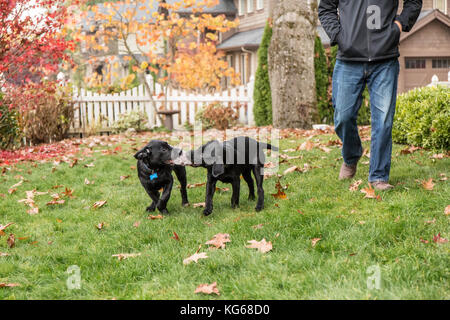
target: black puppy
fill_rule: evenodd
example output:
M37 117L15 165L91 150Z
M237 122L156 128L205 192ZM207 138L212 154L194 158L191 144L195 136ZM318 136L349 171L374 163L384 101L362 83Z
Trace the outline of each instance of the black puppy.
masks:
M205 203L204 215L208 215L212 213L213 207L213 198L216 188L216 182L219 181L232 184L232 192L231 205L233 209L239 205L240 187L240 176L242 175L249 188L249 200L255 200L254 189L254 182L251 174L253 173L256 181L258 196L256 211L261 211L264 207L264 190L263 188L265 156L263 150L268 149L276 151L279 149L269 144L261 143L248 137L238 137L222 143L218 141L211 141L196 150L190 151L187 155L188 161L183 161L182 156L175 159L174 163L191 165L195 167L200 166L207 168L206 200Z
M182 155L182 150L174 148L164 141L152 140L141 150L136 153L134 157L138 160L137 164L138 176L142 185L152 200L151 205L145 209L152 213L156 208L163 214L169 213L166 207L170 198L173 182L172 170L174 171L181 185L181 189L182 205L185 206L189 205L186 188L187 183L185 167L172 164L172 160ZM162 188L163 189L161 197L159 191Z

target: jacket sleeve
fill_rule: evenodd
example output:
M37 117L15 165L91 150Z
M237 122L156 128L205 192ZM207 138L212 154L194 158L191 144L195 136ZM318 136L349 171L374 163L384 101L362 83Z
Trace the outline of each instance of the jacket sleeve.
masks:
M401 23L403 31L408 32L412 29L418 18L422 8L422 0L403 0L404 6L403 5L403 10L401 14L397 16L396 20L397 20Z
M331 41L330 43L332 47L337 44L337 36L340 31L340 22L337 10L339 4L339 0L321 0L318 8L319 18L322 26L329 37Z

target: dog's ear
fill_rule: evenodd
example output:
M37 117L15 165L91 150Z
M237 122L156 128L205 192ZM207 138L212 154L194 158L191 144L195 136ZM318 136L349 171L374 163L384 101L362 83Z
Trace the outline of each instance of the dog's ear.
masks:
M145 147L139 151L134 155L135 159L140 160L142 160L151 154L151 152L149 148Z
M224 173L225 169L224 164L213 164L212 169L212 174L214 178L216 178Z

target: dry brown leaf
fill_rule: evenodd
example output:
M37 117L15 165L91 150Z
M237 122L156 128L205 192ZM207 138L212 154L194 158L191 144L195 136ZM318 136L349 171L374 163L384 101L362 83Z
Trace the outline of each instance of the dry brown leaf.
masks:
M0 288L7 287L17 287L21 285L17 283L16 283L0 283Z
M272 244L269 240L269 242L267 242L264 237L261 241L252 240L248 241L246 241L250 244L245 247L249 248L253 248L257 249L261 252L264 253L268 252L272 250Z
M320 238L315 238L311 239L312 248L313 246L314 248L316 244L318 244L316 243L322 239Z
M119 261L121 261L125 259L136 257L140 256L142 254L140 253L132 253L130 254L123 253L119 254L115 254L111 256L113 257L117 257Z
M364 188L359 191L362 191L360 192L365 194L364 198L377 199L379 201L381 201L381 197L380 196L375 194L375 190L370 183L369 183L367 188Z
M253 229L261 229L263 226L263 224L260 224L252 226Z
M0 252L0 257L5 256L11 256L9 255L11 254L7 253Z
M362 179L358 180L351 184L349 188L349 191L353 192L358 190L359 186L362 184L362 180L360 180Z
M57 200L55 199L51 201L46 203L47 206L52 205L60 205L65 203L65 200L63 199Z
M91 164L84 164L84 167L88 168L93 167L95 167L95 164L93 163L89 163Z
M106 200L102 201L98 201L93 204L92 208L94 208L94 209L103 207L107 202Z
M214 293L218 295L220 295L220 293L217 287L217 283L215 282L211 284L200 284L196 289L194 293L201 293L210 294Z
M294 172L303 172L306 170L299 168L301 167L295 166L293 166L289 168L284 171L283 174L284 175Z
M287 184L284 188L281 184L279 180L276 184L277 193L275 194L271 194L274 198L279 199L287 199L287 195L286 194L283 190L285 190L289 187L288 186Z
M0 235L4 235L4 230L10 226L14 224L14 222L10 223L7 223L7 224L3 226L4 225L0 225Z
M194 184L187 184L187 188L189 189L191 188L195 188L200 187L206 185L206 183L196 183Z
M106 223L102 222L94 226L98 229L99 230L100 230L104 229L105 225L105 224Z
M449 205L445 208L444 213L444 215L450 215L450 205Z
M86 178L85 177L84 183L87 185L94 184L94 181L90 181Z
M136 228L138 228L139 227L141 222L139 221L137 221L132 225Z
M444 244L442 243L447 243L448 241L448 239L442 238L439 232L438 235L434 236L433 235L433 240L435 243Z
M197 203L193 204L193 208L204 208L206 205L206 203L204 202L200 203Z
M434 224L436 222L436 218L431 219L433 220L428 220L424 222L427 224Z
M155 220L158 219L163 219L163 216L161 215L155 215L157 216L153 215L149 215L147 219Z
M214 237L210 240L205 243L206 244L214 246L217 249L222 248L220 249L225 249L226 243L231 242L230 237L230 235L225 233L221 233L214 235Z
M193 255L183 260L183 264L186 265L191 263L192 262L198 263L199 258L200 259L204 259L208 258L207 254L203 252L201 253L196 253Z
M307 140L301 144L298 148L298 150L302 150L309 151L313 149L315 145L314 144L311 140Z
M432 178L427 179L429 180L425 180L421 181L421 183L422 187L426 190L430 190L429 191L433 190L433 189L435 185Z
M120 176L120 181L123 181L129 178L131 176L129 175L123 175L125 176Z
M7 245L10 247L8 248L13 248L15 245L15 235L11 233L8 238L7 241Z

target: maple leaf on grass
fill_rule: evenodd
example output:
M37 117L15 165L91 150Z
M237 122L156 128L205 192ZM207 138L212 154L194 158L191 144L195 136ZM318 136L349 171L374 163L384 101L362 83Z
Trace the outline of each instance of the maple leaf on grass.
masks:
M10 247L8 248L13 248L15 245L15 235L11 233L8 238L7 241L7 245Z
M279 199L287 199L287 195L286 194L283 190L287 189L288 187L288 185L287 184L284 188L281 184L279 180L276 184L277 193L275 194L271 194L274 198Z
M5 235L4 231L10 226L14 224L14 222L10 222L12 223L7 223L7 224L3 226L4 225L0 225L0 236L1 236Z
M103 230L105 226L105 224L106 223L102 222L94 226L99 230Z
M206 203L204 202L200 203L197 203L193 204L193 208L204 208L206 205Z
M120 176L120 181L123 181L129 178L131 176L129 175L123 175L125 176Z
M93 204L92 208L95 209L103 207L107 202L108 201L104 200L102 201L98 201Z
M450 205L449 205L445 208L444 213L444 215L450 215Z
M183 260L183 264L186 265L191 263L192 262L198 263L198 260L201 259L207 259L208 257L206 253L202 252L203 253L196 253L193 255Z
M260 252L265 253L271 251L273 247L272 248L272 244L269 240L269 242L267 242L264 237L261 241L252 240L246 241L250 244L245 247L250 248L254 248L259 250Z
M351 184L349 188L349 191L353 192L358 190L359 186L362 184L362 180L360 180L362 179L358 180Z
M159 219L163 219L163 216L161 215L155 215L157 216L153 215L149 215L147 219L155 220Z
M429 191L433 190L433 189L435 185L432 178L427 179L429 180L425 180L421 181L421 183L422 187L426 190L430 190Z
M216 249L225 249L226 245L226 243L231 242L230 237L230 235L225 233L220 233L215 235L214 236L211 240L210 240L205 243L206 244L213 246Z
M187 188L189 189L194 188L201 187L207 184L205 183L195 183L193 184L187 184Z
M17 283L16 283L0 283L0 288L7 287L17 287L21 285Z
M211 284L201 284L195 289L194 293L199 293L210 294L214 293L218 295L220 295L220 293L217 287L217 282L215 282Z
M180 239L177 233L175 232L173 232L173 236L171 238L177 241L180 241Z
M318 242L322 239L320 238L313 238L312 240L311 238L311 243L312 247L316 247L315 246L317 243Z
M448 241L448 239L444 238L441 237L440 233L437 234L439 235L433 236L433 240L435 243L444 244L442 243L447 243Z
M375 190L369 182L368 187L361 189L360 192L365 194L364 198L375 199L376 199L379 201L381 201L381 196L377 195L376 196Z

